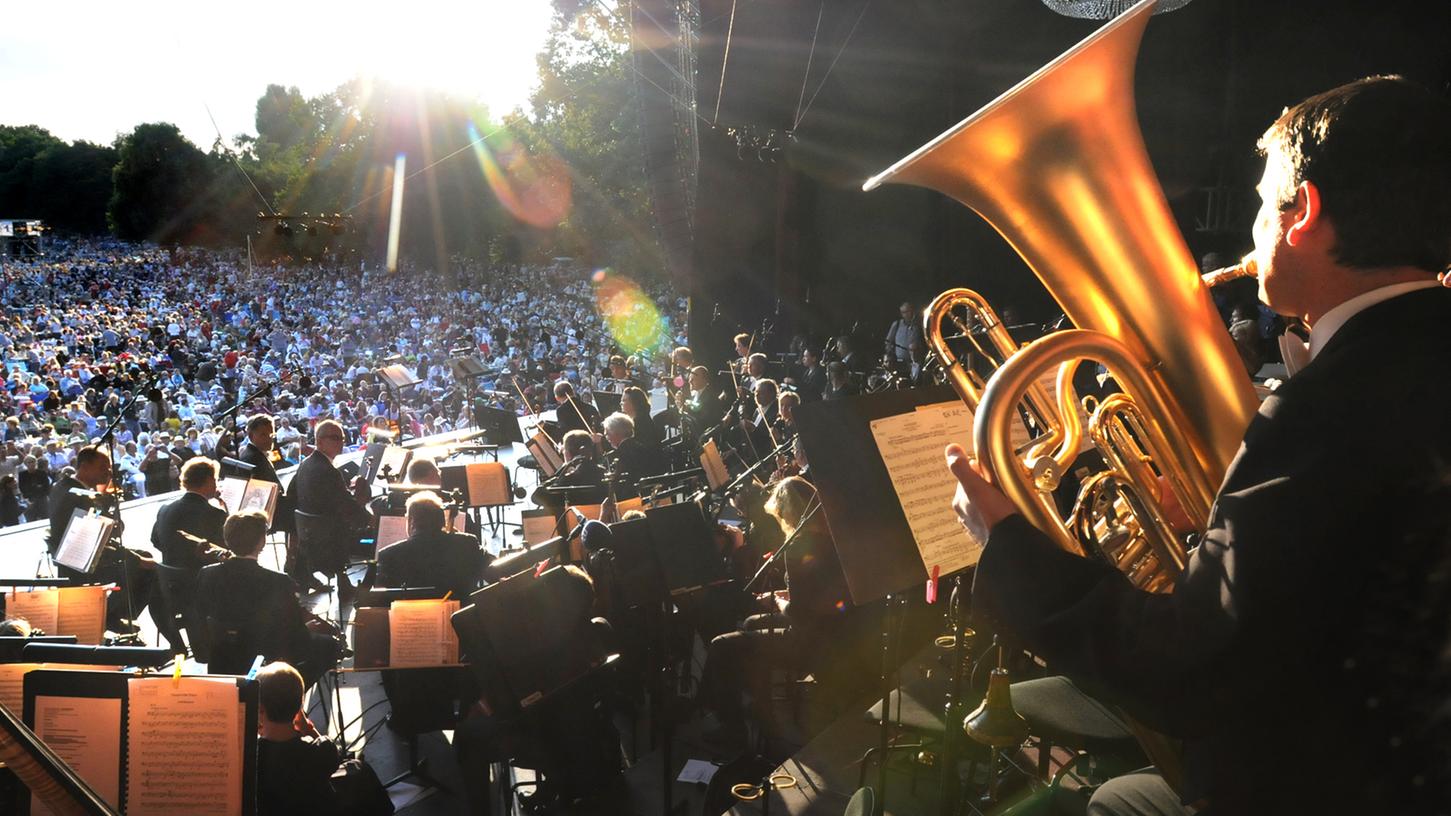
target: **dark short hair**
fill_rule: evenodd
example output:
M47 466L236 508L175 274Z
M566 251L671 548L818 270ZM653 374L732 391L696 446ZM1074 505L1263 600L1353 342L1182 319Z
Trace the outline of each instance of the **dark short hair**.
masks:
M258 683L259 704L265 719L275 723L291 723L301 708L304 686L303 680L299 672L288 663L279 661L263 666L255 676Z
M246 433L250 435L264 424L275 427L275 423L273 419L270 415L264 413L260 413L249 418L245 426Z
M218 478L219 467L216 461L207 457L198 456L190 459L181 467L180 473L181 485L185 488L199 487Z
M1332 255L1338 263L1355 268L1409 266L1435 273L1451 265L1451 104L1412 82L1396 76L1376 76L1358 80L1311 97L1283 112L1257 143L1261 154L1284 163L1289 176L1277 195L1281 209L1289 207L1301 182L1310 181L1321 191L1322 208L1335 230L1336 242Z
M563 450L566 455L591 455L594 448L594 441L590 433L582 430L573 430L566 433L562 441Z
M224 523L223 536L226 547L234 553L245 556L260 551L266 536L268 524L266 515L261 510L248 510L228 516Z
M75 458L74 465L78 468L88 466L100 460L108 458L105 452L99 446L91 445L87 445L78 451Z

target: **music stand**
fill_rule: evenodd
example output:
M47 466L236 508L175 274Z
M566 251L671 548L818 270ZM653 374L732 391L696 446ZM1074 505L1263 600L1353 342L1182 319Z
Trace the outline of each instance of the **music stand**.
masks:
M602 391L592 391L594 403L602 416L607 416L612 413L620 412L622 402L623 394L618 392Z
M475 422L484 433L484 438L488 444L500 445L523 444L525 441L521 430L518 416L514 412L503 409L481 406L474 409Z
M497 702L521 712L558 692L595 667L586 640L594 596L583 581L558 566L537 576L524 574L493 584L472 594L469 605L453 616L453 625L483 688L495 688L494 681L499 680L506 698ZM520 620L529 620L529 627L519 627Z
M394 399L394 407L398 417L398 432L396 440L401 444L405 440L406 430L402 414L402 391L418 384L422 381L416 377L413 372L400 364L392 364L378 369L375 374L388 390L392 392Z
M611 536L612 569L615 589L625 607L643 607L660 604L668 600L670 594L653 539L650 523L647 519L634 519L610 524Z
M645 511L650 531L650 540L663 574L666 586L671 596L687 594L705 587L723 583L730 579L715 546L714 531L701 506L694 501L651 508Z
M448 359L447 364L454 378L465 383L474 379L484 376L488 373L486 368L478 358L473 356L458 356Z
M110 539L115 528L115 520L86 510L76 509L72 514L54 557L56 563L81 573L89 574L95 572L103 551Z
M77 637L73 635L39 635L30 637L8 636L0 636L0 663L8 663L21 662L24 649L27 644L34 643L60 644L64 645L68 644L73 645L77 643Z

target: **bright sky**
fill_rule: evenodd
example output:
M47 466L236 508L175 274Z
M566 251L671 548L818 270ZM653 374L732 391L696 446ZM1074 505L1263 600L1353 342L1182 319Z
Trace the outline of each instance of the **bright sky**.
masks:
M542 45L552 13L549 0L411 0L405 3L358 0L348 3L265 0L223 4L205 0L143 0L129 4L109 0L72 0L33 16L11 14L0 30L0 125L38 124L64 140L84 139L105 144L142 122L169 121L205 151L217 136L206 110L209 105L226 139L244 131L254 133L255 104L269 83L297 86L306 97L327 91L357 75L438 88L484 101L498 117L525 103L537 80L535 57Z

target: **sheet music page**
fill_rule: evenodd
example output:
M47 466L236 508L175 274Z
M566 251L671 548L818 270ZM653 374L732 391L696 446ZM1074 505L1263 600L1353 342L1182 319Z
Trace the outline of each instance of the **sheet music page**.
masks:
M407 463L410 457L410 451L400 445L389 445L384 448L377 471L378 477L397 480L404 476ZM384 468L388 470L385 478L384 474Z
M542 432L536 432L530 439L529 447L546 476L552 476L563 464L563 459L560 453Z
M385 548L401 542L408 538L407 516L378 516L378 528L376 536L376 552L380 552Z
M101 586L65 587L59 589L58 618L56 634L75 635L79 644L99 645L104 637L107 595L105 588Z
M10 663L0 665L0 703L10 710L17 719L21 718L23 711L23 681L26 673L41 667L40 663Z
M707 440L700 456L700 462L706 474L709 486L713 489L717 489L729 483L730 476L715 440Z
M523 515L521 519L525 544L530 546L544 542L555 536L556 518L552 512L541 515Z
M121 700L116 698L36 696L35 701L35 733L112 807L120 805L121 733ZM32 799L31 816L52 813L37 800Z
M134 678L128 681L129 703L127 794L128 816L187 816L207 814L218 816L240 816L242 809L242 739L236 681L230 679L193 677Z
M509 490L507 469L499 463L469 463L465 469L469 502L470 506L487 506L511 504L513 498Z
M6 617L25 618L35 627L50 635L60 634L58 627L59 592L55 589L41 589L37 590L12 592L6 593Z
M110 530L114 524L111 520L96 514L77 510L69 522L54 559L58 563L81 572L90 572L96 551L104 545L108 539Z
M389 665L395 667L444 665L458 663L458 646L456 637L449 620L450 616L459 609L459 600L399 600L392 603L389 614L390 651Z
M951 505L957 484L945 466L943 451L947 444L955 441L971 452L971 414L963 403L952 402L920 407L910 413L874 420L869 425L928 574L936 567L943 576L977 563L983 544L974 540L961 525Z
M225 509L230 513L234 513L240 510L242 499L246 492L248 484L247 480L233 477L225 477L220 482L218 487L219 497Z
M278 488L276 483L256 479L252 479L247 482L246 489L237 512L253 510L260 510L264 512L270 525L275 507Z

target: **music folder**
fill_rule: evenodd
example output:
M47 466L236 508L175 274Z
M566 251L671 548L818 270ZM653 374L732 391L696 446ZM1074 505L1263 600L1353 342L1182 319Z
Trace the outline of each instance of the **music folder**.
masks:
M468 507L490 507L512 505L514 498L507 469L504 464L495 462L473 462L465 464L447 465L440 469L442 488L456 492L465 497Z
M72 514L54 558L55 562L82 573L92 573L96 568L104 548L109 542L115 526L114 520L100 515L92 510L76 509Z

